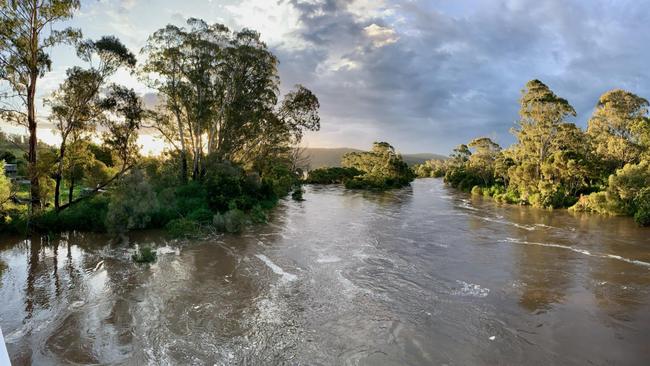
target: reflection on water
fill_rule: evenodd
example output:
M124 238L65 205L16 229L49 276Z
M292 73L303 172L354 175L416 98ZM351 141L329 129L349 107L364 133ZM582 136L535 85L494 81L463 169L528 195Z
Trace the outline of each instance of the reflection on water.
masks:
M360 365L501 364L650 365L650 244L647 230L636 227L631 220L500 205L448 189L438 180L418 180L410 188L386 193L355 192L336 187L308 187L304 202L283 201L268 225L256 227L239 236L221 236L192 241L173 241L156 232L135 233L130 244L115 244L102 235L72 234L54 238L5 238L0 241L0 323L14 365L105 364L136 365L339 364ZM158 260L154 265L138 265L129 260L134 243L157 246Z

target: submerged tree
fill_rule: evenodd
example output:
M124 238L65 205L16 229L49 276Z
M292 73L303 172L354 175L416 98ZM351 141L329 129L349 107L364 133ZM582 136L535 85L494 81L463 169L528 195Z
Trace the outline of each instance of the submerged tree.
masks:
M37 127L36 104L37 81L51 68L52 62L47 52L49 48L62 43L71 43L80 38L80 31L70 28L59 30L52 30L52 24L69 19L80 5L80 0L0 0L0 80L8 85L9 89L0 95L4 102L0 107L0 111L9 120L26 126L29 131L29 144L28 157L31 186L30 190L32 213L38 211L41 207L39 176L36 171L37 157Z

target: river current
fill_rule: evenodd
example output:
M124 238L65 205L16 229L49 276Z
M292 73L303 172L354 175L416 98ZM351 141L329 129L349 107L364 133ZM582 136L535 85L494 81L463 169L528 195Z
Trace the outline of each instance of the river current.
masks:
M13 365L127 365L650 365L650 229L638 228L630 218L573 215L564 210L552 211L505 205L452 190L436 179L421 179L404 189L382 193L350 191L337 186L308 186L304 202L283 201L273 212L269 224L250 228L242 234L216 236L199 240L170 240L163 233L147 231L131 234L130 243L114 243L104 235L72 233L54 238L0 238L0 324ZM159 259L152 265L134 264L130 257L135 245L155 245Z

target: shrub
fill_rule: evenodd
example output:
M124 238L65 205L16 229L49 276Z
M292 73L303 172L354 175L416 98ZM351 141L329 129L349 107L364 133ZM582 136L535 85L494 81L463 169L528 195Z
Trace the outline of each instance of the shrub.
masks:
M214 215L213 220L213 224L217 230L224 232L233 233L237 233L241 232L248 221L246 214L242 211L238 209L232 209L223 214L219 213Z
M108 208L106 219L106 226L110 232L121 233L133 229L145 228L151 219L151 214L156 211L158 206L156 196L143 171L139 170L134 170L123 179L113 193Z
M650 226L650 187L646 187L640 191L635 199L634 203L636 207L636 211L634 215L634 219L636 223L642 226Z
M43 232L54 232L73 231L77 230L81 231L102 232L106 232L106 227L105 223L110 199L105 195L98 195L77 203L59 212L52 210L44 212L32 219L31 225L36 231Z
M205 208L200 208L190 213L187 217L189 220L194 221L201 224L210 224L212 221L213 217L213 213L209 210Z
M363 174L363 172L355 168L333 167L326 167L324 168L320 168L309 171L307 178L306 177L305 183L312 184L341 184L355 177Z
M167 231L171 236L176 237L195 237L200 234L200 228L197 222L191 220L186 218L180 218L169 221L165 227Z
M303 195L304 191L301 186L294 189L294 190L292 193L292 199L296 201L304 201Z
M156 251L150 247L148 246L143 246L145 247L140 247L135 251L137 252L132 255L132 258L135 262L140 263L150 263L155 261L157 257Z
M253 223L266 223L268 220L268 216L265 210L262 206L258 204L258 205L254 206L252 210L250 212L250 218Z

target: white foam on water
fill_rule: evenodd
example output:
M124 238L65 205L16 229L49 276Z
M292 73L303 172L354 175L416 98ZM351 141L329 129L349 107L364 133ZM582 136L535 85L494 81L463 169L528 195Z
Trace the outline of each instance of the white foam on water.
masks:
M536 229L536 226L532 225L523 225L503 220L494 219L487 217L480 217L481 219L485 221L503 224L508 225L512 225L521 229L532 231Z
M288 282L293 281L297 279L297 276L293 274L287 272L273 262L267 257L265 255L259 254L254 255L263 262L275 273L281 276L283 280Z
M618 260L637 265L648 267L650 268L650 263L638 260L635 260L611 254L604 254L592 253L588 250L576 248L569 246L553 243L548 243L532 242L524 241L512 238L507 238L504 240L500 240L500 242L504 242L517 244L532 245L557 248L568 250L578 253L586 255L592 257Z
M315 261L318 263L335 263L341 261L341 258L331 255L333 256L328 256L320 257Z
M104 260L100 260L102 261L98 262L96 266L93 271L94 272L98 271L103 265L104 264Z
M457 280L456 282L461 285L461 287L453 290L452 293L454 295L460 296L485 297L489 295L490 289L479 286L481 285L464 282L466 281Z
M158 247L156 250L157 254L159 255L172 254L176 255L180 255L180 250L179 248L175 248L168 246L164 246L162 247Z

